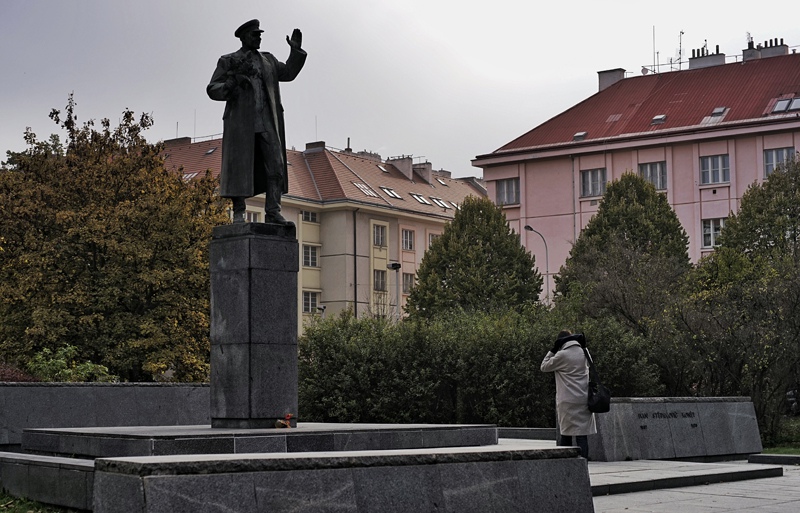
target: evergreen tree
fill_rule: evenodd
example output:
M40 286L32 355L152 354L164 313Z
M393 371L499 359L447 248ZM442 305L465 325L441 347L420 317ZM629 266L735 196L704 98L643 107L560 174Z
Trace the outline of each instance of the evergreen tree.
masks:
M506 308L519 309L538 300L543 281L539 272L534 269L535 264L534 257L520 244L519 235L511 230L501 209L486 198L467 197L440 237L435 240L423 257L417 276L417 283L411 292L405 307L410 316L428 317L453 308L488 311Z
M146 114L138 122L131 111L124 111L119 126L113 129L105 118L99 131L91 121L79 126L72 96L64 114L54 109L50 117L67 132L64 146L56 136L42 143L28 130L25 137L29 149L11 155L0 173L0 314L0 359L23 368L37 356L53 355L67 347L75 347L75 360L108 367L110 373L126 380L174 379L191 381L208 379L209 283L207 252L212 226L226 222L224 206L214 194L215 181L210 177L186 183L178 173L165 170L158 145L147 144L141 133L153 123Z
M719 240L720 245L747 254L751 259L760 257L772 260L777 260L788 257L795 263L800 263L800 162L793 160L778 168L761 184L752 184L743 195L739 211L727 219Z
M657 192L652 184L635 174L626 173L619 179L609 184L596 212L571 249L569 256L556 279L556 292L564 296L575 294L584 299L583 309L586 316L595 317L610 314L642 334L647 333L647 322L663 309L669 293L680 283L679 279L690 267L688 252L688 236L664 195Z
M728 218L719 237L720 246L709 256L703 259L688 277L682 299L673 309L668 328L674 343L666 350L683 355L683 361L673 361L667 375L673 379L681 377L669 386L679 394L688 390L705 395L739 395L752 397L763 436L768 440L775 436L784 407L786 389L800 383L800 259L797 251L800 226L800 163L791 162L772 173L763 183L751 185L742 197L739 211Z

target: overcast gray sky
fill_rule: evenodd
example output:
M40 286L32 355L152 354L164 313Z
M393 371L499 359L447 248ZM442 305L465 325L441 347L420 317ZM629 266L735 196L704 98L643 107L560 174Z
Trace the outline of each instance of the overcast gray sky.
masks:
M232 33L243 22L258 17L264 30L262 48L284 61L289 52L284 38L296 27L302 29L309 58L296 81L282 85L289 147L303 148L307 142L322 140L334 148L351 148L376 152L385 157L412 154L460 177L481 174L469 161L477 155L487 153L597 92L597 71L620 67L639 75L643 67L677 58L680 31L685 58L707 41L711 52L717 44L729 57L742 54L748 31L757 43L780 37L793 49L800 47L795 1L736 2L694 1L651 2L611 0L536 3L522 0L280 0L0 0L0 160L5 160L5 150L24 150L23 132L28 125L42 139L59 130L48 117L51 108L64 108L69 93L74 92L79 120L110 118L114 123L125 108L154 114L155 126L146 134L150 141L221 134L223 103L210 100L204 91L219 56L240 48Z

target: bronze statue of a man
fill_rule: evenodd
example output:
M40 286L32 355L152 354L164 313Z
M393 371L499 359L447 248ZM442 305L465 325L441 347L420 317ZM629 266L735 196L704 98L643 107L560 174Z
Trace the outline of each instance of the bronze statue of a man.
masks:
M292 81L303 67L307 53L301 49L302 37L300 30L294 29L291 38L286 38L291 49L289 58L283 64L268 52L259 52L261 37L260 22L254 19L241 25L233 34L243 42L240 50L220 57L207 89L208 96L213 100L226 101L222 153L222 165L220 177L220 196L233 199L234 222L244 222L246 198L265 193L265 223L292 224L280 214L281 195L288 192L288 178L283 110L280 97L279 82Z

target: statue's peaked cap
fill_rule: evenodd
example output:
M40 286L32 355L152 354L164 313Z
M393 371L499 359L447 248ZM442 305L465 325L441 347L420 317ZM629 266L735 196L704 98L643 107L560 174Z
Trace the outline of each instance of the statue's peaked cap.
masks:
M243 35L248 32L256 31L261 32L265 32L262 30L260 30L260 23L258 19L253 19L241 25L234 33L235 37L239 38Z

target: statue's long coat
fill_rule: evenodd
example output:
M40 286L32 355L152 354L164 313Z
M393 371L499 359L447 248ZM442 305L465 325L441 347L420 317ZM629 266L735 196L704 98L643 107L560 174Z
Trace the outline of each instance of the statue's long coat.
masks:
M234 62L247 58L246 49L241 49L236 52L222 56L218 61L216 69L207 88L207 94L212 100L227 101L223 117L224 127L220 181L220 197L251 197L266 191L266 175L256 172L255 139L254 127L255 123L255 97L251 88L238 88L238 94L234 97L230 97L224 86ZM283 153L283 193L288 193L288 178L283 109L280 96L279 83L293 80L303 67L306 57L305 51L292 49L286 63L281 63L270 53L260 52L263 78L265 87L264 96L267 107L265 114L273 119L264 119L264 125L269 130L277 130Z

